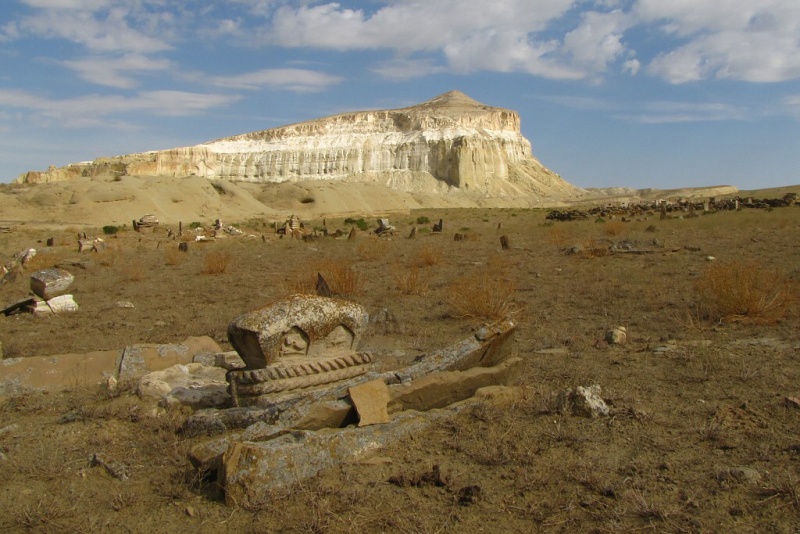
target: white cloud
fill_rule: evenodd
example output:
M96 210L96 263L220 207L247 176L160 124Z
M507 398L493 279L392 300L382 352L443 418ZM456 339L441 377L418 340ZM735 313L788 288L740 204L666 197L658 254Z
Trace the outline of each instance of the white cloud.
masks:
M0 109L15 110L25 110L41 118L59 120L62 126L81 126L95 123L100 119L116 115L132 113L148 113L158 116L188 116L198 114L208 109L227 105L239 99L238 95L230 95L195 93L180 91L145 91L131 97L116 95L91 95L62 99L53 99L18 90L0 90Z
M407 80L422 77L433 74L440 73L446 71L445 67L436 64L434 60L429 58L418 59L402 58L397 58L384 62L372 70L384 78L394 80Z
M617 118L631 122L649 124L699 122L737 120L743 120L749 117L750 113L746 110L739 107L723 103L702 103L658 101L645 104L641 110L628 113L618 114Z
M632 59L624 62L622 68L622 72L630 72L631 75L634 76L638 73L641 67L640 61L636 59Z
M63 61L65 66L78 73L81 78L90 82L105 86L126 89L136 87L138 83L134 75L146 72L166 71L170 68L171 62L165 59L155 59L136 54L119 57L92 57L76 60Z
M800 3L795 0L762 0L755 2L748 0L717 0L702 2L679 0L668 2L657 0L638 0L634 11L643 24L652 24L669 37L674 37L679 43L676 48L659 53L648 66L648 72L661 77L672 83L683 83L711 78L740 80L752 82L776 82L800 78Z
M627 50L622 42L623 34L632 24L630 17L620 11L613 11L609 13L587 12L582 15L579 26L565 35L562 51L572 56L574 65L579 66L594 72L604 72L609 64L613 62Z
M264 69L253 72L231 76L216 76L208 80L214 86L230 88L254 90L266 87L302 92L313 92L323 90L342 81L341 77L304 69Z

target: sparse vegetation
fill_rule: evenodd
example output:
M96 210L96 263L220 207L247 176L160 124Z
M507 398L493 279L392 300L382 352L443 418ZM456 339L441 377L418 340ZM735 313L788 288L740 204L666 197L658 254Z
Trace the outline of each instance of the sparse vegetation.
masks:
M233 259L230 253L222 251L209 251L205 256L202 270L202 274L219 275L227 272Z
M425 216L445 222L443 235L427 235L421 226L415 239L406 239L409 228L389 240L361 234L355 241L324 239L306 242L265 232L267 242L242 236L189 245L189 253L178 253L176 241L165 241L164 232L120 232L106 251L77 253L77 227L56 231L18 227L0 237L0 255L7 260L19 251L34 246L39 253L17 279L0 285L0 301L11 303L28 295L30 271L58 265L73 272L78 313L63 317L0 316L0 334L5 358L121 349L133 343L177 343L189 336L208 335L227 352L226 329L232 318L283 297L293 279L304 292L313 293L318 271L336 293L348 293L374 316L387 309L392 321L371 324L360 346L379 358L415 358L469 337L493 316L516 312L513 353L522 359L505 401L481 401L370 456L323 473L284 492L275 492L259 511L227 506L215 478L198 475L186 460L191 447L209 438L180 432L187 409L160 409L138 398L132 385L117 391L75 389L47 394L8 392L0 398L0 474L6 494L0 530L64 532L199 530L319 532L543 531L792 532L800 522L796 426L799 411L787 397L798 397L796 288L800 251L796 244L800 208L720 213L712 217L624 222L624 239L644 248L655 238L667 244L646 255L608 251L617 240L592 218L567 222L545 220L545 211L425 210ZM612 412L609 418L587 419L563 413L557 398L565 389L597 383ZM96 453L126 465L131 478L123 482L88 461ZM207 256L214 251L231 255L225 276L202 276ZM628 344L609 346L603 340L606 329L627 326ZM497 222L515 246L499 253ZM471 225L470 241L453 242L453 234ZM773 305L723 308L726 300ZM128 272L139 265L145 281L131 283ZM473 300L478 311L464 311L454 304ZM322 225L322 220L304 220L307 229ZM328 229L340 227L341 219L327 219ZM116 306L122 299L135 304L134 309ZM402 223L415 221L420 212L411 212ZM577 244L589 252L567 254Z

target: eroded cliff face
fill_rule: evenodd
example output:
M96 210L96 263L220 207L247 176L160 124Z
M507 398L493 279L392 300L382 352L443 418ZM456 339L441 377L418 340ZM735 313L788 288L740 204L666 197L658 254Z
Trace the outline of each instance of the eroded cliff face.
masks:
M46 182L66 179L78 172L85 176L104 172L145 176L199 176L216 179L262 183L319 180L358 182L380 182L400 190L443 193L454 190L486 196L529 194L548 196L569 195L579 191L543 166L532 156L530 142L521 135L519 115L510 110L483 105L455 90L410 108L348 113L278 128L230 137L195 146L99 159L94 162L69 166L69 173L59 169L24 175L18 181Z

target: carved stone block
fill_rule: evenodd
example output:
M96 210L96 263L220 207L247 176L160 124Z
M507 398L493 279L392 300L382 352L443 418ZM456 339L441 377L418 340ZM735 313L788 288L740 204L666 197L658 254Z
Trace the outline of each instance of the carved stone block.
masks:
M228 338L245 363L245 369L231 370L227 375L235 405L257 405L261 396L318 386L354 377L366 372L372 360L370 354L356 353L356 348L368 323L368 313L355 303L317 296L293 295L264 308L238 317L228 326Z

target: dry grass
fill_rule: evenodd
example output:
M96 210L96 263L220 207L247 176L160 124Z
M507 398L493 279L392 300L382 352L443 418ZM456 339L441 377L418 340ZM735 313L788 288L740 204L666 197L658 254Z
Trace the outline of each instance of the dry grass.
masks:
M316 286L318 274L322 276L334 295L339 297L350 298L361 293L361 283L359 274L350 261L344 258L331 257L307 262L296 269L286 282L286 287L289 293L295 293L312 295L316 293Z
M419 268L436 266L443 262L444 256L442 251L440 248L429 245L422 245L414 252L409 261L410 266Z
M179 265L185 261L186 257L186 253L181 251L176 248L170 248L164 252L164 261L165 265L172 266Z
M201 274L207 274L218 275L227 272L233 259L231 254L223 251L210 251L205 257Z
M388 251L389 251L389 242L384 240L376 239L370 239L368 240L363 240L358 243L356 252L359 258L363 261L373 262L385 259Z
M484 272L474 272L468 275L456 279L448 288L447 301L454 311L453 315L457 317L470 317L486 319L498 319L512 315L516 313L517 307L513 300L516 290L516 285L503 269L493 269L489 268Z
M415 267L395 271L394 277L395 283L402 294L411 295L424 295L428 293L430 286L429 280L430 276L427 269Z
M124 274L126 280L131 281L141 281L145 279L147 274L145 269L142 265L134 263L125 269Z
M702 316L711 321L728 320L747 320L757 322L773 322L784 316L793 300L793 292L788 277L777 269L767 269L754 262L746 262L734 261L709 265L694 286L699 298L699 306Z
M613 220L605 223L603 229L605 234L611 236L618 236L624 233L626 229L625 223L618 220Z

